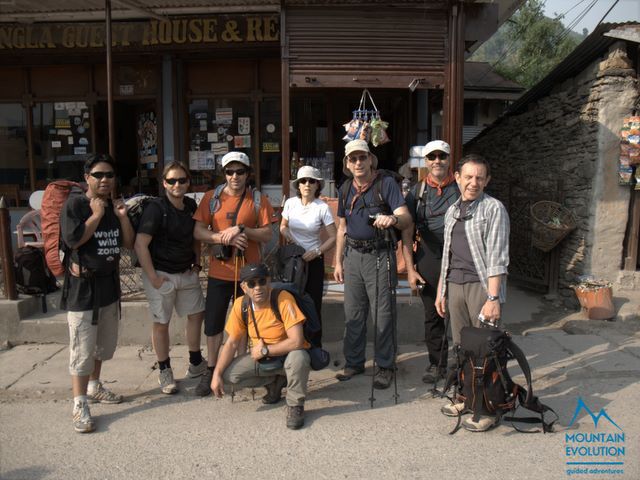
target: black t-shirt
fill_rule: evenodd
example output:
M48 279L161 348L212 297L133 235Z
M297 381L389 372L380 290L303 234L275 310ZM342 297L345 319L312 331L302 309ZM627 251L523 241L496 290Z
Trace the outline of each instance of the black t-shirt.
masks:
M145 208L138 229L138 233L144 233L153 237L149 247L154 268L167 273L177 273L186 271L195 263L194 240L193 234L195 221L192 217L197 207L195 201L188 197L184 197L184 208L179 211L165 196L149 202ZM163 218L166 212L166 219Z
M451 234L451 244L450 248L451 252L450 268L447 280L453 283L462 285L463 284L480 281L477 272L466 234L466 212L472 201L462 201L460 204L460 219L456 221Z
M64 289L69 293L63 295L62 308L71 311L91 311L96 303L100 308L119 300L119 273L118 269L122 242L122 232L120 222L113 210L113 203L109 200L102 218L93 236L76 250L70 252L72 262L81 266L83 273L81 277L66 274L65 281L69 282ZM63 206L60 222L62 239L67 246L76 244L84 234L86 221L92 214L89 198L84 194L72 193Z

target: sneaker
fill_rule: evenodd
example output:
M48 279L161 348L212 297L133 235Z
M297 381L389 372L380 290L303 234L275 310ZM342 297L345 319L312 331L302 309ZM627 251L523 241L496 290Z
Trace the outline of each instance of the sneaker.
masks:
M365 369L364 367L345 367L341 373L336 374L336 378L340 381L346 381L350 380L353 376L358 375L364 373Z
M178 390L176 383L174 379L173 373L171 368L166 368L159 371L158 383L160 384L162 393L167 394L175 394Z
M73 414L73 424L75 432L83 433L87 433L91 432L95 430L95 424L91 415L88 403L86 402L81 402L81 403L74 405Z
M88 403L120 404L123 400L123 396L114 393L108 389L103 386L102 382L98 382L97 388L91 393L87 393Z
M207 369L207 361L203 358L199 365L195 365L190 363L185 377L192 378L196 378L201 376L205 374Z
M301 428L304 424L304 406L287 406L287 413L286 424L287 428L294 430Z
M282 375L277 375L275 379L272 383L266 385L265 387L267 390L267 394L262 397L262 404L273 404L278 403L281 399L282 390L287 384L287 380L286 376Z
M468 413L471 413L471 410L466 408L464 402L457 403L450 403L445 405L441 408L441 412L446 416L455 417Z
M391 381L394 374L393 369L385 368L380 367L374 376L373 381L373 387L377 389L387 389L391 385Z
M195 389L195 394L202 397L210 395L212 391L211 388L211 383L213 374L213 370L207 368L206 372L201 375L200 380L198 384Z
M483 432L488 430L498 425L497 417L487 416L480 416L477 422L473 421L473 417L469 417L462 422L462 427L469 431L474 432Z

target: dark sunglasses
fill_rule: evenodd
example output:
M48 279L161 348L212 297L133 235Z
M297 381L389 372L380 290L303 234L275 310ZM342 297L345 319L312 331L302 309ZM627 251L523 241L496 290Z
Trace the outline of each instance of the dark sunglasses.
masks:
M171 178L169 179L165 178L165 180L168 184L173 185L174 185L177 183L178 183L182 185L186 184L189 181L187 177L182 177L178 178Z
M365 162L370 157L366 154L362 155L354 156L348 156L348 162L351 163L355 163L358 161Z
M115 172L111 171L107 172L101 171L97 171L95 172L91 172L90 175L96 179L100 180L104 178L111 179L115 177Z
M437 158L439 158L441 160L447 160L449 156L448 154L444 153L431 153L427 155L426 156L426 157L428 160L433 161Z
M313 178L303 178L299 180L299 183L313 185L317 183L317 180Z
M233 176L235 174L238 176L242 176L246 174L247 170L242 168L238 169L234 169L236 170L230 169L226 169L225 171L225 175L229 176Z
M267 280L265 277L261 277L256 279L251 279L246 282L248 287L248 288L252 289L256 287L257 286L265 286L267 282Z

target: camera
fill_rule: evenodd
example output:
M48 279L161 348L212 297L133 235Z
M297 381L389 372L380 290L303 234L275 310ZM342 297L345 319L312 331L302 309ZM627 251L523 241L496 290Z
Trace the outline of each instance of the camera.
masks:
M229 245L222 245L216 244L218 245L213 245L213 256L218 260L222 260L222 261L230 259L232 256L232 247Z
M381 213L376 213L378 214L372 214L368 215L367 223L369 226L373 226L374 223L380 214Z

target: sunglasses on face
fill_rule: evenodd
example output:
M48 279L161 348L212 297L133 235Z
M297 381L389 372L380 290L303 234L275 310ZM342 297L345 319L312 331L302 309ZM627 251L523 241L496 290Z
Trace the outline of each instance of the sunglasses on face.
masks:
M426 158L431 161L433 161L437 159L438 158L441 160L447 160L449 156L448 154L444 153L431 153L427 155L426 154Z
M246 282L248 287L248 288L252 289L256 287L257 286L265 286L268 280L264 277L263 277L255 279L251 279Z
M169 178L164 180L170 185L174 185L177 183L181 184L182 185L186 184L188 182L188 178L186 177L182 177L178 178Z
M242 168L238 169L226 169L225 171L225 175L232 177L235 173L238 176L242 176L246 174L247 170Z
M364 155L353 156L349 156L348 158L348 162L350 163L354 163L354 164L358 161L364 162L370 157L366 154L362 154Z
M303 178L299 180L300 185L301 184L306 184L313 185L317 183L317 180L312 178Z
M100 180L104 178L111 179L115 178L115 172L111 171L106 172L102 171L94 171L96 172L91 172L90 175L91 176L96 179Z

